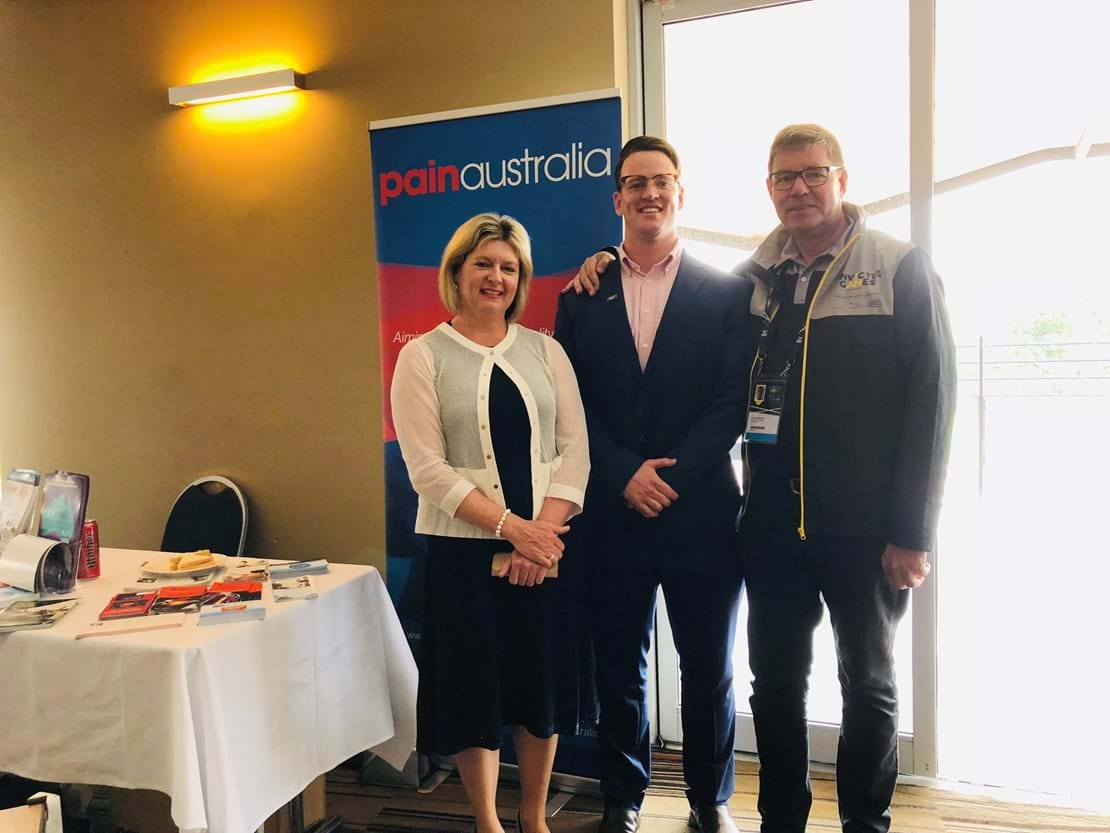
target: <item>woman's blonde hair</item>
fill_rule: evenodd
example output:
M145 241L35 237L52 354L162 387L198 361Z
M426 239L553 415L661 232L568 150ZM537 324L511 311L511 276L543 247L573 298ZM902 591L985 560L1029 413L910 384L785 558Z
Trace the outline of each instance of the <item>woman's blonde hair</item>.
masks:
M503 240L512 247L519 260L518 284L515 296L505 313L506 321L515 322L522 316L527 302L533 270L530 241L527 231L520 222L509 216L492 213L482 213L471 218L457 228L444 250L441 261L438 283L439 294L444 307L453 314L461 312L457 278L459 269L469 254L488 240Z

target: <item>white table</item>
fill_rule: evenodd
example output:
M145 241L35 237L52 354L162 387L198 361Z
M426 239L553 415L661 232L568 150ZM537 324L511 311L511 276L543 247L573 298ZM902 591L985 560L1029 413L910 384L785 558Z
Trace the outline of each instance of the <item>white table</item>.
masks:
M77 586L81 604L50 629L0 635L0 769L34 779L159 790L171 797L171 817L183 832L249 833L322 773L368 748L399 769L415 745L416 668L380 574L372 567L332 563L329 574L316 576L319 598L275 603L265 587L266 620L198 627L193 613L180 628L75 640L72 636L95 619L112 594L138 575L141 563L153 553L103 549L101 578Z

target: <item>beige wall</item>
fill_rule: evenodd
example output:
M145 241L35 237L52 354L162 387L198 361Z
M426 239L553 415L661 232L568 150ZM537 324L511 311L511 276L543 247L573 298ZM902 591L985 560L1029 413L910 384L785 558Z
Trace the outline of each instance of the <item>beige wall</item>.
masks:
M0 7L0 465L84 471L92 476L91 516L99 518L103 545L156 549L170 501L184 484L201 473L225 473L246 488L253 509L248 554L384 563L384 536L379 351L367 121L616 86L624 80L624 0L490 0L484 3L417 0L151 2L147 0L17 0ZM294 117L241 132L216 131L166 102L167 87L190 82L205 65L275 51L289 56L311 85Z

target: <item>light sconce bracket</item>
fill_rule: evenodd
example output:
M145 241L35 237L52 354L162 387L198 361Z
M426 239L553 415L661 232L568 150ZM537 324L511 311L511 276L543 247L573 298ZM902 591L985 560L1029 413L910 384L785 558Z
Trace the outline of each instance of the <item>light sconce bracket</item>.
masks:
M287 68L273 71L169 88L168 95L170 104L181 107L275 94L305 88L304 75Z

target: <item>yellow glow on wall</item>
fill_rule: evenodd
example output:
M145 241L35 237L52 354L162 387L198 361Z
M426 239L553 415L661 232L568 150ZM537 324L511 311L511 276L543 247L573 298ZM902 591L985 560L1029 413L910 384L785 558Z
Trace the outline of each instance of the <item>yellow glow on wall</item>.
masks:
M191 108L196 124L209 131L227 133L241 133L281 126L294 120L305 110L304 96L296 91L280 94L234 101L212 103Z
M265 51L252 53L231 58L223 58L211 61L201 66L190 76L189 83L193 84L239 76L267 72L289 67L295 68L300 72L304 72L305 68L292 53L284 51Z

